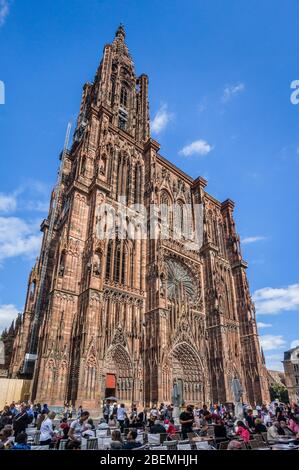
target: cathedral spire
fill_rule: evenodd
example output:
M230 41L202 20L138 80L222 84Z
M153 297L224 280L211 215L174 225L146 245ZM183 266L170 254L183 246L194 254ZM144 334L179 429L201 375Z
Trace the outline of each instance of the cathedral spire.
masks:
M124 26L121 22L115 34L115 38L117 38L121 40L123 43L125 39L125 31Z

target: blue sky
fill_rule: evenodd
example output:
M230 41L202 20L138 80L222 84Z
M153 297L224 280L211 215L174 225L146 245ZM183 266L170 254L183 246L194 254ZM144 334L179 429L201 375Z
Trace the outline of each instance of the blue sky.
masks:
M236 202L235 218L242 241L244 258L249 262L248 274L251 290L256 300L260 335L269 367L280 369L283 351L299 340L298 316L299 309L298 233L299 107L290 103L291 82L299 78L297 41L299 4L296 0L198 0L132 1L60 0L0 0L0 79L5 85L5 104L0 107L0 327L4 326L24 304L28 275L40 244L39 223L46 215L50 191L56 179L59 153L62 147L68 119L74 121L79 108L82 85L87 81L92 81L105 43L110 42L119 23L124 22L127 35L126 41L133 56L137 74L148 73L150 81L150 108L152 120L152 136L161 143L161 153L192 176L202 175L209 180L207 190L222 201L229 197Z

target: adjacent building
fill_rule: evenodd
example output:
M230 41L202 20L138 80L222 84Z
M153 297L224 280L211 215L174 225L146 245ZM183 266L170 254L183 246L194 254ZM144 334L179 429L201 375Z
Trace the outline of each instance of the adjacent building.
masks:
M295 402L296 404L299 400L299 346L291 349L285 352L284 353L284 358L283 363L285 375L285 384L288 390L290 402Z

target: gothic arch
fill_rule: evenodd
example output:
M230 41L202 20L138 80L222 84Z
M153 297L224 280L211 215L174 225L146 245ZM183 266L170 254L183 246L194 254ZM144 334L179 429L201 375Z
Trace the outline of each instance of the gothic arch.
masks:
M110 346L105 355L103 369L103 380L105 381L107 374L111 374L115 375L116 381L116 388L115 392L117 397L121 401L127 401L132 399L133 389L133 367L131 358L127 350L121 343L114 345ZM105 388L105 386L101 388Z
M207 378L203 364L197 352L191 344L186 341L182 341L173 345L165 359L162 370L163 395L166 397L172 396L174 383L179 384L180 393L181 395L180 400L186 403L204 403L207 398Z

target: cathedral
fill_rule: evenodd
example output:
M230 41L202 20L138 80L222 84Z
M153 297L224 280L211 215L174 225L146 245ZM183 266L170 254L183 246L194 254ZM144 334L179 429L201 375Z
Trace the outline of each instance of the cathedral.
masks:
M206 191L207 181L202 177L193 179L161 155L159 143L150 136L147 74L136 76L133 61L126 44L124 27L119 26L112 43L105 45L102 58L93 82L84 84L79 114L72 143L61 155L61 180L52 194L48 216L41 224L43 239L40 254L30 274L25 308L14 340L9 368L9 378L31 378L31 400L59 407L66 402L92 410L100 409L105 397L114 396L127 405L133 402L139 406L176 401L180 404L228 403L233 401L232 380L239 379L243 393L243 401L255 405L269 400L267 375L256 326L255 311L251 298L246 273L247 264L242 258L239 239L234 222L234 204L230 199L220 202ZM125 216L126 229L106 232L108 207ZM187 242L186 231L198 233L197 241ZM26 357L35 362L32 371L25 367Z

